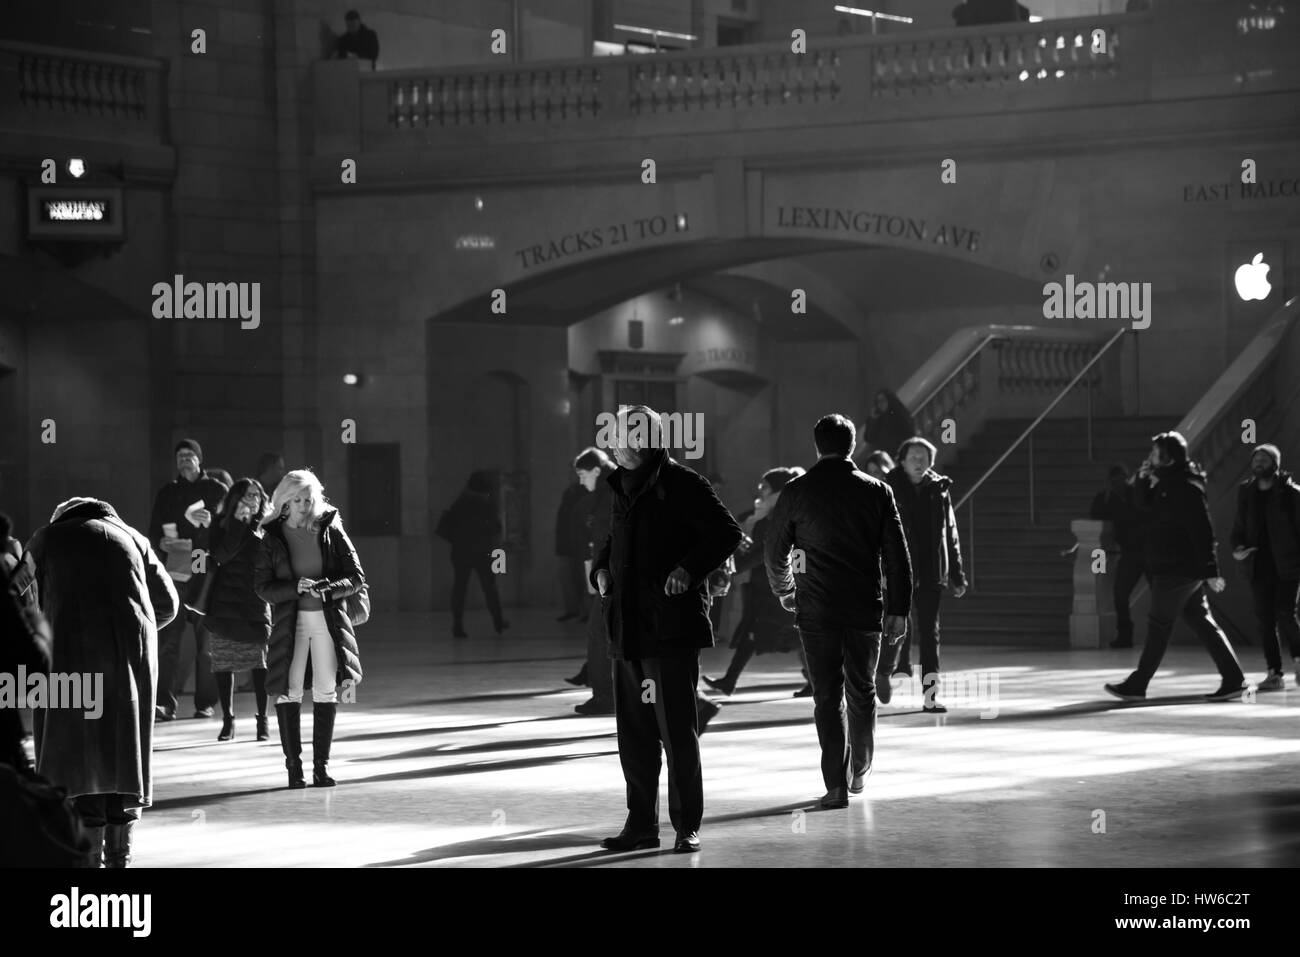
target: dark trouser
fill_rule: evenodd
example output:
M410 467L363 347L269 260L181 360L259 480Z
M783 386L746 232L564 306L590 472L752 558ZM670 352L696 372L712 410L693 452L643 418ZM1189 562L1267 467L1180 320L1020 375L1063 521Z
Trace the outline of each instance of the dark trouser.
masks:
M614 700L613 664L609 657L607 634L599 595L592 595L586 625L587 651L587 668L588 682L594 701L603 705L612 705Z
M615 661L614 692L619 753L626 784L628 815L626 830L638 834L658 831L659 813L658 796L662 746L668 766L669 817L676 832L699 831L703 814L703 786L697 722L696 686L699 678L699 659L697 651L681 657ZM645 680L653 681L652 686L642 686Z
M452 612L455 625L459 628L462 624L467 591L471 572L477 574L493 623L499 627L502 621L502 614L495 576L492 571L492 561L491 554L475 558L453 558Z
M101 793L77 796L74 800L74 807L86 827L103 827L110 824L126 824L140 819L140 807L123 807L125 795Z
M801 627L800 634L813 690L815 723L821 750L821 766L824 782L828 790L848 787L848 775L863 773L871 767L874 753L874 735L876 718L875 677L881 651L881 633L854 629L840 628L817 631Z
M1260 639L1270 672L1282 672L1281 644L1285 642L1293 659L1300 659L1300 581L1274 581L1253 582L1252 587Z
M215 676L223 717L230 718L234 716L233 711L234 672L217 672ZM257 716L266 716L267 695L266 680L267 673L266 669L252 669L252 677L256 698Z
M912 636L916 635L919 641L922 687L927 690L937 679L940 669L940 629L939 614L940 602L943 594L942 589L935 587L916 587L913 593L912 613L909 620L908 633L900 643L898 671L911 674Z
M557 556L558 569L564 613L569 616L579 616L586 596L586 581L584 559L568 556Z
M1145 565L1141 553L1121 553L1118 559L1118 564L1113 570L1113 599L1116 618L1116 640L1122 643L1132 642L1133 624L1130 607L1131 596L1145 573Z
M1244 675L1231 645L1211 614L1203 581L1174 575L1157 574L1149 576L1151 600L1147 634L1139 664L1131 680L1140 690L1145 690L1163 659L1176 620L1180 615L1202 641L1211 656L1224 683L1235 684L1244 681Z
M174 715L178 707L178 697L184 684L185 671L182 665L182 644L187 625L192 623L195 637L195 684L194 703L196 711L213 707L218 701L217 687L213 677L211 659L208 650L208 632L200 617L182 608L176 619L159 631L159 670L156 703Z

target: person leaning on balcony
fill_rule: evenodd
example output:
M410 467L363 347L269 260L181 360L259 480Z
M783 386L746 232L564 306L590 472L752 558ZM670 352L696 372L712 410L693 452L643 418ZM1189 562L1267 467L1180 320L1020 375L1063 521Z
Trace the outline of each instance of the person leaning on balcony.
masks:
M1250 464L1251 476L1238 487L1236 515L1231 535L1232 551L1251 587L1260 637L1268 668L1268 677L1257 686L1260 691L1285 690L1281 651L1282 639L1287 643L1300 684L1300 510L1300 490L1291 474L1280 469L1281 453L1277 445L1261 444L1255 448Z
M336 54L339 59L354 57L370 61L373 71L379 54L379 44L377 33L363 24L357 11L349 10L345 15L345 32L336 42Z
M969 26L1015 22L1028 22L1030 17L1029 9L1015 0L966 0L954 8L952 15L956 26Z

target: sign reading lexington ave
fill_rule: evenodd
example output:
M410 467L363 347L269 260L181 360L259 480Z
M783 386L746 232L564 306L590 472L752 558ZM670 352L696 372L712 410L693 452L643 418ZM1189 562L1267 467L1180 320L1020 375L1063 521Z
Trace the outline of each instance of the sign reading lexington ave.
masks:
M780 228L806 229L846 233L862 236L884 236L924 243L957 247L969 252L978 251L981 233L973 228L940 222L932 223L924 219L843 208L820 207L797 205L776 207L777 216L775 225Z

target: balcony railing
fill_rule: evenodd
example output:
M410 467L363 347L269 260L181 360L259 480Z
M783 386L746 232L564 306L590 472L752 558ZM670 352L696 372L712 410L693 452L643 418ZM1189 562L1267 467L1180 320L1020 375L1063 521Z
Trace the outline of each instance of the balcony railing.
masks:
M0 43L0 128L34 134L49 134L93 139L110 138L138 142L162 142L164 126L164 63L157 61L14 43Z

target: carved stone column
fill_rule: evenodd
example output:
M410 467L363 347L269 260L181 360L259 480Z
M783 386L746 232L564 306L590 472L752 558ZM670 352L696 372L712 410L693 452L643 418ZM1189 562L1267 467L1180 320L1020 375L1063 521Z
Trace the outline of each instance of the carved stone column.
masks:
M1106 556L1105 572L1093 572L1096 559L1095 550L1101 548L1103 533L1109 532L1105 522L1081 519L1071 522L1071 529L1077 541L1073 575L1073 603L1070 621L1070 648L1102 648L1105 637L1113 633L1115 626L1115 617L1112 598L1111 556Z

